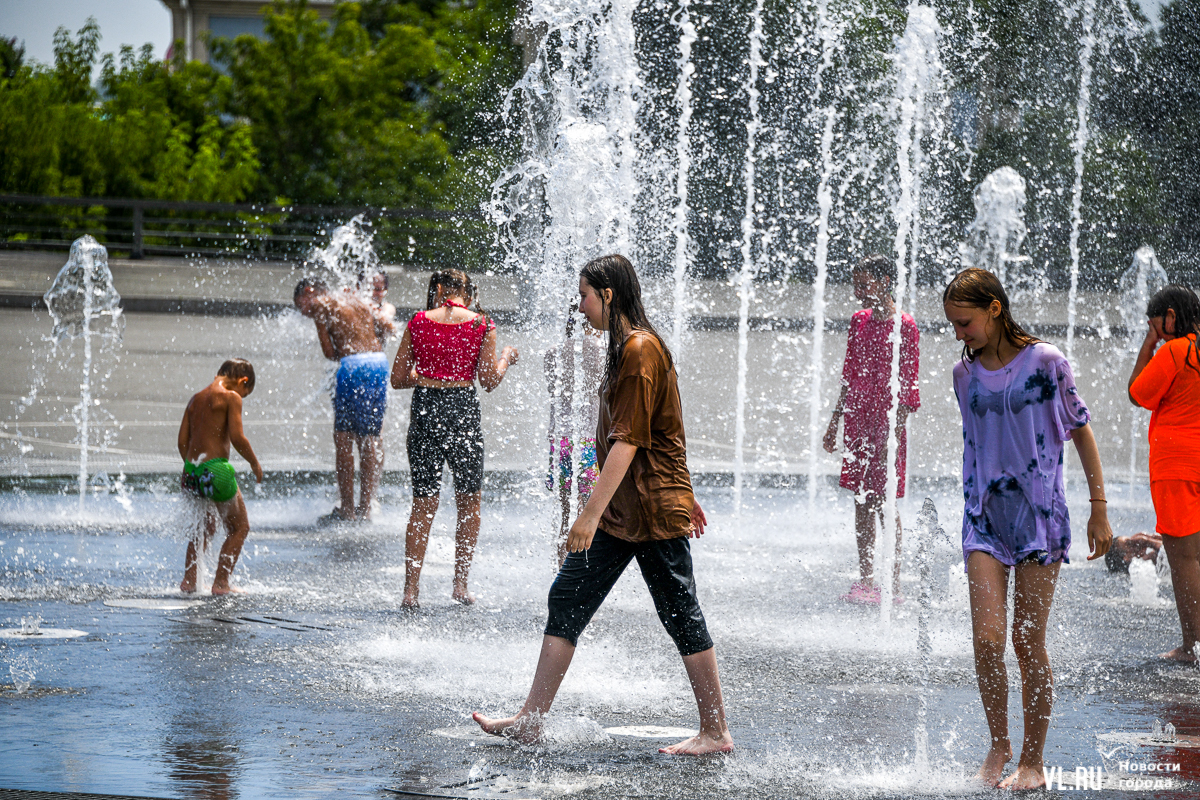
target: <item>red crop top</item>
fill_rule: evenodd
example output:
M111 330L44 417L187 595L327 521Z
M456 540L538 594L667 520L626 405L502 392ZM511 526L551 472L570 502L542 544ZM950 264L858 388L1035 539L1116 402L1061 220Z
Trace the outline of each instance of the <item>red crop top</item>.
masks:
M483 340L487 333L495 329L495 324L490 319L479 317L459 323L440 323L429 319L424 312L417 312L408 323L412 351L418 375L435 380L450 381L471 381L475 378Z

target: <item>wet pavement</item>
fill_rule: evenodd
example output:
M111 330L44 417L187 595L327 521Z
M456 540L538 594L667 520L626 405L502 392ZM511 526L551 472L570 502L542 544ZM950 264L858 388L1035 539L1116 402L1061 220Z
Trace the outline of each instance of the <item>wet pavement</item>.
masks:
M276 487L248 499L252 531L234 578L245 593L186 605L178 592L187 517L168 475L132 480L127 493L90 497L80 519L75 497L54 492L9 491L0 502L0 628L76 629L74 639L20 634L0 639L0 787L190 798L432 796L475 797L831 797L991 796L968 779L988 740L975 686L960 554L946 544L935 549L928 767L916 766L917 688L915 542L906 542L902 587L908 598L885 627L874 609L847 606L838 599L855 577L851 506L846 493L830 492L810 511L803 492L757 490L735 520L728 489L700 490L713 526L693 547L701 599L717 649L737 752L727 757L677 760L655 752L669 737L630 737L629 726L694 729L695 708L678 656L659 624L637 570L628 570L587 631L549 720L546 745L525 748L476 732L469 714L513 712L524 698L540 644L547 588L553 577L552 502L533 481L485 497L485 522L471 583L480 600L472 609L451 604L452 538L447 510L435 521L418 613L400 612L406 491L386 486L382 511L372 525L320 530L311 522L326 509L327 486ZM1064 795L1080 769L1106 768L1103 796L1151 796L1120 788L1121 765L1166 765L1156 797L1196 797L1200 752L1188 737L1200 732L1200 670L1164 664L1153 656L1177 643L1178 626L1168 586L1153 605L1133 604L1129 581L1085 560L1077 542L1056 597L1048 634L1057 694L1045 760L1063 771ZM1147 529L1153 512L1115 488L1111 513L1117 532ZM956 532L960 513L953 485L930 486L948 532ZM1009 655L1013 736L1019 741L1019 678ZM1155 719L1176 726L1177 742L1149 741ZM1078 532L1087 498L1071 493ZM900 507L910 525L917 506L906 500Z

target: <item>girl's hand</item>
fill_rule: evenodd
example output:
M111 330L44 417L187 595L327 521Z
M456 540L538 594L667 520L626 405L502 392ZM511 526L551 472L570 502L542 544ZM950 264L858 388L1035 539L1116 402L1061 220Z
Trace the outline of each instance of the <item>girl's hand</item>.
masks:
M517 348L510 346L505 346L502 351L501 358L505 360L510 365L514 365L518 362L519 356Z
M828 453L835 453L837 446L838 416L834 415L828 427L823 440L823 444L824 450Z
M694 501L693 507L691 513L692 531L689 535L689 538L698 538L704 534L707 523L706 517L698 501Z
M1148 319L1148 328L1145 339L1145 345L1153 349L1160 342L1164 340L1165 336L1161 327L1162 321L1162 317L1157 317Z
M1087 526L1087 532L1089 548L1092 553L1087 560L1093 560L1103 557L1111 547L1113 537L1112 530L1107 517L1107 503L1093 502L1091 514Z
M567 537L566 548L568 552L579 552L589 549L597 528L597 522L586 519L582 514L573 524Z

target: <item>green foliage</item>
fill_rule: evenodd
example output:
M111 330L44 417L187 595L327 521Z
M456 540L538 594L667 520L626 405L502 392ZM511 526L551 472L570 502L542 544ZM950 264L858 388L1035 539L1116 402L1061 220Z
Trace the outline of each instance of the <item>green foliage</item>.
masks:
M264 163L262 193L283 194L309 202L396 205L439 205L463 202L461 157L491 140L486 119L501 93L496 89L515 75L516 58L506 35L513 9L495 0L453 6L447 2L404 3L375 0L364 5L341 3L327 22L304 4L279 0L266 13L264 39L249 36L211 42L215 60L226 66L233 82L232 111L251 121L254 143Z
M515 80L519 57L508 36L515 9L513 0L395 2L386 0L338 4L332 20L323 20L304 2L279 0L265 12L265 38L215 39L209 43L216 67L177 58L169 65L154 60L150 47L99 56L100 31L92 20L73 37L63 28L56 33L54 65L27 65L14 41L0 42L0 191L67 196L91 195L213 201L264 200L284 195L299 203L450 206L478 201L491 178L476 173L480 164L497 171L498 107L505 87ZM98 63L99 81L91 83Z
M104 55L97 87L91 84L101 35L92 20L73 38L61 27L55 37L55 63L51 69L40 65L20 65L11 77L0 79L0 190L41 195L146 197L175 200L236 201L245 198L258 182L259 164L245 124L221 122L230 93L229 80L204 65L178 62L172 68L153 59L149 44L137 52L123 46L118 57Z

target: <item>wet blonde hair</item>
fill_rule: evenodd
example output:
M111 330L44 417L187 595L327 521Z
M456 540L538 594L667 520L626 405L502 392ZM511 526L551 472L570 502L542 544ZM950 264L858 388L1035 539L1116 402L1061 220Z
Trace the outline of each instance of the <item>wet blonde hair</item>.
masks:
M957 274L949 283L943 293L943 304L952 303L979 309L988 309L993 301L998 301L1002 307L998 320L1001 324L1002 334L1010 343L1019 348L1042 341L1031 335L1018 324L1011 315L1009 298L997 276L984 269L972 267ZM974 362L977 353L964 344L962 358L968 362Z

